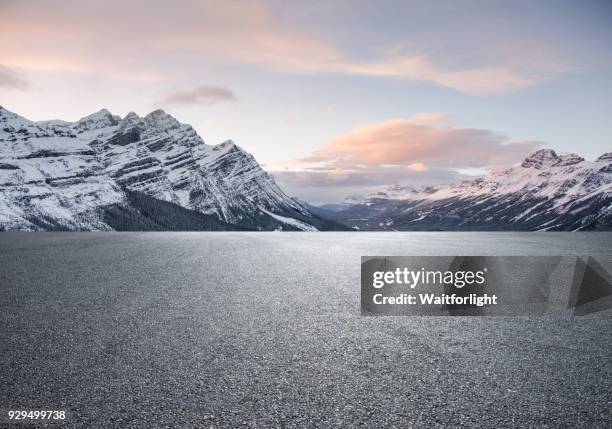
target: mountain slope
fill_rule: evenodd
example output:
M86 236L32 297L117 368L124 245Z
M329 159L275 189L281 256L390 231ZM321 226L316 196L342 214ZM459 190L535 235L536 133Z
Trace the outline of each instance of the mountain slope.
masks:
M612 230L612 153L606 153L594 161L587 161L575 154L557 155L553 150L539 150L530 156L519 166L503 171L494 172L476 180L462 182L446 188L418 190L398 187L371 196L331 217L355 228L369 230Z
M252 156L231 141L214 146L207 145L191 126L182 123L159 109L142 118L131 112L123 119L103 109L73 123L61 121L33 122L0 107L0 230L107 230L150 226L154 229L178 229L180 225L173 225L171 213L183 219L181 208L206 216L186 223L197 229L302 230L337 228L336 224L322 220L283 192ZM160 203L164 208L153 212L164 213L164 219L150 224L137 216L144 208L137 203L145 201L148 208L157 200L178 206L177 210L170 210L168 205ZM113 222L111 213L131 213L134 221Z

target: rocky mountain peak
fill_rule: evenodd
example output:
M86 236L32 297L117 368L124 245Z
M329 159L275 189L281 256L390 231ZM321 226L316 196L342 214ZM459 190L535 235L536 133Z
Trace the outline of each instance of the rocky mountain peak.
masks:
M81 131L88 131L92 130L99 129L111 126L115 126L120 122L120 117L113 115L108 109L102 109L98 111L79 119L75 125L76 128Z
M28 140L29 136L48 136L52 135L54 130L50 130L47 125L35 123L0 106L0 142L5 141L11 141L11 142Z
M135 112L131 111L124 117L123 121L130 122L135 122L139 120L140 118Z
M559 155L557 161L553 164L556 166L565 166L577 164L585 160L584 158L575 153L568 153Z
M597 158L597 161L612 161L612 152L608 152L603 154Z
M5 122L10 118L20 118L19 116L12 112L0 106L0 121L1 119L4 123Z
M540 149L532 154L526 158L521 165L526 168L532 168L530 167L539 168L544 164L555 162L557 161L559 157L554 150L550 149Z
M227 140L213 147L214 150L219 151L230 152L237 149L237 150L241 150L235 143L233 140Z
M180 127L181 123L172 116L161 109L158 109L153 111L147 115L143 118L147 125L155 128L167 130L176 129Z

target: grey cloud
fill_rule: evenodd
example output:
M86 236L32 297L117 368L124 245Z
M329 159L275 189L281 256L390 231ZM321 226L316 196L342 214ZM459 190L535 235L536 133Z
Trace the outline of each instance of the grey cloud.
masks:
M154 104L163 106L176 105L184 105L205 104L210 105L222 102L235 102L237 99L233 92L227 88L219 86L199 86L190 90L178 91L169 92Z
M0 65L0 88L5 88L23 90L27 89L30 85L28 81L10 68Z

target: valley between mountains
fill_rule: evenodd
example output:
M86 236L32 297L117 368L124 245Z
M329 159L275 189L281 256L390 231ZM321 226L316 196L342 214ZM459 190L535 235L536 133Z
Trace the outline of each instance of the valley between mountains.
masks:
M122 118L104 109L74 122L54 121L34 122L0 107L0 231L268 231L385 230L389 231L434 230L558 230L612 230L612 151L590 162L576 154L558 154L548 149L542 149L526 157L520 165L446 187L416 189L409 186L396 185L363 198L351 199L340 204L315 207L287 195L249 153L230 140L217 145L207 145L190 125L183 124L160 109L141 117L132 112Z

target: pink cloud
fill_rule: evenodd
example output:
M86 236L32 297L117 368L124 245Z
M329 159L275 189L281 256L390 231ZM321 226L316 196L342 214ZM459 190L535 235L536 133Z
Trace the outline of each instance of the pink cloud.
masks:
M434 82L440 85L456 89L469 94L501 94L515 92L539 83L539 78L526 76L509 68L499 67L487 67L460 69L451 69L442 67L434 63L431 58L424 55L417 56L402 56L366 63L347 63L342 66L347 72L356 74L405 78Z
M505 136L490 130L456 127L444 124L449 121L445 115L429 115L408 119L395 119L375 124L363 126L328 142L310 156L302 159L302 163L319 162L333 160L336 166L349 166L355 164L373 166L389 164L394 165L419 166L421 170L427 165L431 164L441 167L453 168L507 165L517 161L540 144L532 141L512 142Z
M380 56L366 61L356 59L317 36L280 25L273 17L265 3L257 0L248 0L239 2L185 1L178 8L173 2L121 2L117 1L101 2L45 2L36 4L25 2L5 2L0 17L0 39L20 42L1 44L0 55L7 66L64 72L103 73L113 79L148 81L158 79L172 58L172 68L193 67L208 61L256 65L282 72L347 74L400 78L431 82L471 94L500 94L518 91L538 83L549 75L535 74L530 66L512 67L507 65L458 67L444 66L427 54L410 54L397 49L381 52Z
M452 121L444 114L426 114L407 119L394 119L379 123L361 126L324 144L310 156L289 161L280 165L268 167L285 187L308 196L309 188L323 189L330 188L330 194L338 195L340 189L345 192L354 192L365 188L398 183L419 186L449 183L465 177L465 171L484 171L516 164L542 143L534 141L512 141L502 134L485 129L467 128L451 125Z
M428 171L428 167L423 163L421 162L417 162L415 163L409 164L406 168L411 171L418 172L423 172Z

